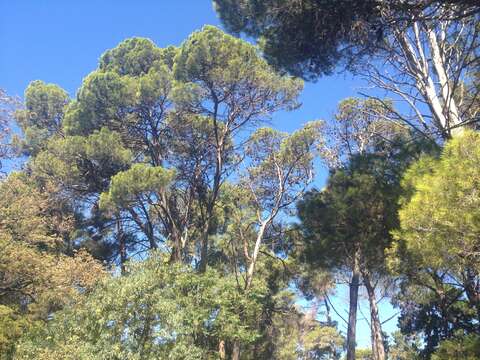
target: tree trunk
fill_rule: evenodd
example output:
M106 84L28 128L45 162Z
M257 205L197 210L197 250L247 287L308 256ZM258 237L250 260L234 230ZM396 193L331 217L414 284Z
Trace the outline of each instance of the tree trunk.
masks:
M261 223L257 236L255 245L250 264L247 271L246 277L246 281L245 290L249 290L251 286L253 279L254 272L260 249L260 248L262 244L265 231L270 221L271 220L267 220L267 221Z
M240 342L237 340L235 340L233 344L232 356L232 360L239 360L240 358Z
M117 239L119 247L120 260L121 274L125 274L126 271L125 264L127 260L126 246L125 241L125 237L124 235L122 226L121 221L117 215L116 224Z
M198 269L200 273L204 273L205 272L207 268L208 258L208 240L211 226L210 225L210 216L208 216L208 220L206 222L202 231L201 243L200 258L199 268Z
M386 356L383 341L383 337L377 304L376 301L375 289L372 284L370 276L368 271L363 271L363 277L368 296L369 303L370 307L371 325L372 337L372 346L373 350L374 360L385 360Z
M328 295L325 294L324 302L326 310L326 317L328 327L333 325L332 319L330 313L330 307L328 303L327 297L326 296ZM333 359L337 359L337 351L334 343L333 340L330 344L330 351L333 358Z
M223 360L226 359L225 348L225 342L224 340L220 340L219 343L219 351L218 349L219 354L219 358Z
M358 294L360 274L360 251L356 249L354 256L354 262L352 270L352 275L349 287L349 314L347 336L347 360L355 360L356 336L357 306L358 308Z
M171 254L170 259L170 263L176 263L182 261L182 246L181 237L177 229L173 226L172 225L172 229L170 233L172 239L173 245Z

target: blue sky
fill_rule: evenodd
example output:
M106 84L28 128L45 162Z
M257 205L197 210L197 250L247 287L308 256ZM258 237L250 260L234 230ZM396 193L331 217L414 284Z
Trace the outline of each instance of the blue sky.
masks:
M221 26L209 0L84 0L80 1L50 0L2 0L0 6L0 86L12 95L21 95L30 81L38 79L60 85L73 97L85 76L96 68L99 57L106 50L113 47L126 38L137 36L148 37L161 47L169 45L178 45L192 32L207 24ZM356 92L363 84L349 75L342 74L324 78L315 83L306 83L300 99L302 107L295 111L276 114L272 121L272 126L285 131L292 131L310 120L331 118L339 101L347 96L354 96ZM370 340L369 330L364 321L360 321L358 331L358 342L360 347L368 347ZM339 309L346 308L346 296L345 289L340 288L335 301ZM318 164L317 170L316 187L323 186L327 172ZM390 317L393 310L385 304L380 307L382 319ZM386 326L387 332L395 329L395 321L390 321ZM365 306L363 311L366 315L368 310Z

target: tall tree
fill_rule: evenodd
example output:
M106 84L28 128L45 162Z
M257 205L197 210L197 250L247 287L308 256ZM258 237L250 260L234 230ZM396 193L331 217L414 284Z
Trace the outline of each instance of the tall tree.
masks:
M328 122L323 130L326 141L321 150L323 157L331 167L331 173L326 189L320 192L312 191L299 205L299 214L303 226L306 243L304 250L304 258L307 263L313 262L314 266L339 272L347 272L350 276L350 303L347 340L347 357L352 360L355 356L355 337L356 319L359 286L363 283L367 291L370 307L373 356L377 359L385 359L385 352L376 295L378 280L386 276L384 252L391 242L389 231L396 226L396 200L399 194L399 182L402 171L415 153L415 146L406 146L409 136L408 132L385 119L394 109L386 109L381 102L372 99L362 100L352 98L342 101L333 120Z
M30 83L25 91L24 97L25 101L25 109L16 112L15 117L22 130L24 135L24 139L21 144L22 149L25 154L34 155L44 148L48 139L54 136L63 136L62 124L65 106L69 103L70 99L65 91L55 84L47 84L42 81L37 80Z
M396 239L391 250L390 265L400 275L402 292L398 294L398 303L402 311L400 324L404 332L423 332L425 345L424 354L429 356L441 340L453 337L456 331L460 330L466 333L477 333L480 313L479 294L480 284L478 262L478 178L479 136L477 132L468 131L447 143L439 158L425 157L410 168L406 174L403 183L405 194L399 214L400 220L400 229L394 233Z
M297 104L296 97L303 84L295 79L278 75L272 69L259 55L255 47L241 40L236 39L211 26L207 26L202 31L192 34L182 46L175 61L174 72L176 78L185 84L178 89L178 106L185 111L196 113L211 119L214 136L211 146L215 154L214 163L204 173L204 185L200 190L200 209L203 223L205 224L203 229L199 268L204 272L208 261L208 240L212 227L214 209L220 189L235 162L228 162L229 153L228 148L229 141L242 131L264 119L277 110L294 108Z
M259 55L252 45L232 37L213 27L206 27L190 36L180 48L158 48L150 40L138 38L128 39L102 56L98 69L85 79L76 99L67 105L62 122L62 130L66 137L61 140L54 140L37 156L59 165L53 168L63 172L69 191L74 193L91 207L92 220L107 216L98 225L109 229L118 244L125 238L123 229L135 229L137 250L161 247L170 252L172 261L198 262L202 271L206 270L209 254L209 237L215 234L214 223L215 208L222 185L235 169L234 165L243 158L243 142L236 137L248 128L267 118L276 110L293 108L302 82L291 77L278 75ZM102 152L103 159L95 158L95 154L85 154L80 162L66 156L64 144L77 144L107 133L120 139L120 145L105 147ZM164 171L172 175L168 186L158 187L151 173ZM133 176L151 179L154 183L143 183L143 188L129 186ZM115 187L125 189L129 187L128 202L112 195ZM37 166L39 170L48 175L47 166ZM103 191L103 201L100 207L98 201ZM59 178L63 175L52 173L53 177Z
M389 91L392 96L404 101L411 111L397 114L392 120L399 120L422 132L427 136L447 138L460 127L478 121L477 117L471 117L468 109L472 107L472 102L463 96L465 87L472 89L471 76L478 66L479 53L478 19L480 15L480 7L475 2L467 1L343 1L286 1L272 0L261 2L250 0L239 1L215 0L214 4L227 28L236 33L243 32L258 39L267 59L275 65L291 73L310 79L332 72L338 64L346 64L348 68L363 75L376 86ZM475 90L475 98L479 95Z

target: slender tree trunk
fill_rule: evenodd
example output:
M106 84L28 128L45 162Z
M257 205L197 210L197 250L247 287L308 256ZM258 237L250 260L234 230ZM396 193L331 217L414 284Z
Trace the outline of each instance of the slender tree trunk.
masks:
M266 229L270 221L270 220L265 221L267 222L262 222L259 229L256 240L254 250L253 252L251 261L247 271L246 278L246 283L245 288L247 291L250 289L253 279L254 272L260 249Z
M324 302L326 310L326 317L328 326L331 326L332 324L332 319L330 313L330 308L327 298L325 293L325 295ZM330 345L330 350L333 357L335 360L337 357L337 352L335 346L333 342L331 342Z
M349 287L349 314L347 336L347 360L355 360L356 336L357 309L358 307L358 295L360 276L360 251L356 249L354 256L354 262L352 270L352 275Z
M219 134L219 126L217 120L219 102L216 95L212 89L212 95L214 99L214 107L212 119L215 138L216 153L215 174L214 174L211 197L208 201L206 209L206 219L204 228L202 232L199 272L201 273L206 272L208 260L208 249L209 235L211 230L214 206L216 202L222 178L222 177L224 146L224 139L227 133Z
M232 359L233 360L239 360L240 358L240 342L237 340L235 340L233 344Z
M122 226L121 221L117 215L116 224L117 240L119 245L120 263L121 270L122 276L126 271L125 264L127 260L126 248L125 239Z
M376 301L375 289L371 281L370 275L367 271L363 271L363 278L367 291L370 308L371 323L372 339L372 344L374 356L374 360L385 360L386 356L383 341L383 337L379 315L379 313Z

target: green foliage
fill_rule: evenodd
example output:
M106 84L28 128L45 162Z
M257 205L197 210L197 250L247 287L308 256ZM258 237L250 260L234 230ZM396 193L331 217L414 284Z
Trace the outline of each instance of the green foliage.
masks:
M100 208L106 209L111 208L127 208L133 203L137 201L145 194L157 192L168 186L175 174L173 170L169 170L159 167L152 167L145 164L137 163L127 170L116 174L111 178L111 182L108 193L102 193L100 200Z
M360 360L373 360L373 356L372 351L371 349L357 349L356 354L356 358Z
M82 194L105 190L108 185L109 179L118 172L128 167L132 160L132 152L122 146L120 136L116 133L104 128L86 137L80 136L69 136L62 138L54 139L48 143L48 148L36 156L31 166L37 175L44 178L49 178L69 189Z
M128 276L116 277L107 280L89 297L84 299L72 308L61 313L57 313L47 329L42 329L38 334L25 338L17 353L17 359L28 359L37 354L49 354L50 358L54 358L73 346L77 348L76 359L196 359L215 358L219 339L229 342L237 339L246 344L254 342L258 335L253 326L261 310L260 303L265 290L261 283L256 284L255 290L246 295L238 292L235 279L229 276L225 277L214 270L209 270L204 274L196 274L190 266L166 264L160 254L152 253L147 261L129 264Z
M418 338L414 339L416 340L411 339L407 336L403 335L400 331L396 330L392 335L393 339L393 344L389 345L388 358L391 360L415 360L420 359L419 354L419 349L422 347Z
M401 202L399 230L394 232L395 241L390 252L389 266L401 279L401 290L395 299L402 310L400 322L403 332L422 332L426 333L424 354L431 354L441 340L450 338L459 330L469 333L477 333L480 310L479 293L477 286L480 270L478 266L479 229L478 225L480 198L478 194L479 181L480 139L478 132L466 131L447 142L439 158L424 157L407 171L403 183L406 195Z
M151 40L144 38L131 38L125 40L115 48L107 51L102 55L99 64L99 69L102 71L112 71L122 76L126 75L135 76L140 76L146 74L149 70L154 62L162 60L162 50L155 45Z
M375 43L376 39L361 38L367 42L362 46L355 42L365 32L373 31L369 27L379 26L379 12L377 8L377 1L315 1L311 0L305 1L300 5L294 0L285 1L271 0L259 2L251 0L214 0L216 9L227 28L235 33L244 32L248 35L259 39L266 57L273 64L289 71L293 74L307 78L314 78L319 75L331 73L337 64L346 56L350 55L356 46L365 49ZM350 52L343 48L350 45Z
M32 321L26 317L21 315L19 312L8 306L0 305L0 359L3 360L11 359L15 351L15 343L21 335L30 330L33 325Z
M458 335L451 339L442 341L439 347L432 356L432 360L446 360L455 359L474 360L480 358L480 336L477 334L471 334L469 335Z
M25 331L47 319L50 313L70 303L82 293L87 293L104 274L102 266L83 251L67 256L63 254L64 248L62 234L71 230L69 218L65 219L55 211L49 188L37 189L36 184L23 173L14 173L0 183L0 265L0 344L1 354L9 359L14 350L17 339Z
M44 148L49 138L53 136L62 134L62 123L64 115L64 110L70 100L67 93L55 84L47 84L42 81L38 80L30 83L25 91L25 109L17 111L15 115L17 121L24 133L25 137L24 141L20 144L23 151L28 154L35 154Z
M306 360L328 360L338 359L343 347L344 340L335 327L322 324L313 318L314 314L306 314L295 311L290 311L289 313L281 315L274 315L272 320L275 343L275 347L274 358L280 360L295 360L299 359Z
M478 236L480 232L479 222L480 218L480 196L478 196L478 188L480 181L479 163L480 159L480 136L475 132L468 131L447 143L439 159L426 158L408 170L404 180L404 188L413 189L412 197L404 199L400 213L401 229L397 234L397 238L403 240L408 251L414 255L419 264L437 269L443 269L458 273L469 267L478 274L480 269L475 255L479 245Z
M214 6L222 21L229 31L237 34L242 33L257 39L267 60L282 70L288 71L292 74L313 80L322 75L331 74L337 65L352 65L370 55L383 50L383 40L399 23L403 25L404 19L420 14L427 18L436 20L436 11L446 2L455 3L448 8L460 18L478 13L478 6L473 0L455 1L427 1L421 0L412 2L394 1L387 2L374 0L304 0L300 2L293 0L213 0ZM391 20L390 24L384 20Z
M15 98L8 95L4 89L0 88L0 172L2 165L2 160L8 159L12 156L14 152L11 145L12 130L11 128L12 124L12 120L15 112L21 104L19 100Z
M298 206L299 215L305 231L306 240L304 256L309 261L330 269L340 269L346 266L351 266L355 249L361 248L363 256L363 266L381 269L383 253L390 243L389 229L395 228L396 220L395 214L397 208L395 201L397 195L396 189L383 179L376 176L372 168L368 169L356 168L354 164L351 169L339 170L331 174L327 187L323 191L311 191Z
M251 136L246 151L250 161L244 181L242 185L251 191L257 209L262 212L275 212L291 204L298 199L312 179L313 173L313 161L314 153L321 139L320 132L322 122L311 122L290 135L270 128L260 128Z
M219 106L225 106L231 112L236 109L236 117L224 119L226 123L232 122L235 127L241 126L246 122L251 122L276 110L283 108L292 108L297 105L295 101L298 94L302 87L301 81L276 74L273 70L259 55L256 48L246 42L233 37L212 26L205 26L202 30L194 33L183 43L175 59L174 72L175 79L185 83L177 88L176 97L180 105L215 117ZM208 106L208 101L212 102L214 106Z
M121 122L127 112L127 108L133 105L135 91L133 87L133 79L126 77L122 77L113 72L106 72L96 71L88 75L78 93L77 100L71 103L67 110L65 115L64 126L66 133L76 135L85 135L108 124Z

